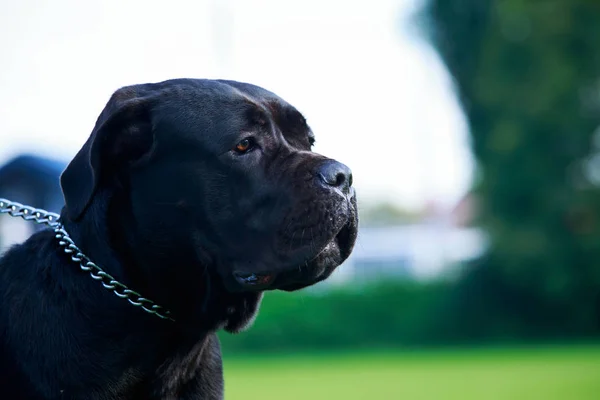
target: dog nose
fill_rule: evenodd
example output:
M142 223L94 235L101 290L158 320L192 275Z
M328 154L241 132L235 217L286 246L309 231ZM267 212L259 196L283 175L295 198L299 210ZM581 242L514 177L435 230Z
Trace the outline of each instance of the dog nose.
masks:
M317 175L320 181L327 186L337 188L347 195L352 185L352 173L349 167L339 162L331 160L324 163L317 169Z

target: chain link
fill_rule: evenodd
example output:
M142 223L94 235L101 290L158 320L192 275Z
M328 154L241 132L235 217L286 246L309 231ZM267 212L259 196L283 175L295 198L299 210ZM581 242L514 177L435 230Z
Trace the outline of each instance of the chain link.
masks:
M12 202L6 199L0 198L0 214L8 214L14 217L20 217L27 221L32 221L41 224L45 224L54 227L58 225L59 214L48 212L44 210L26 206L16 202Z
M116 279L90 260L75 244L63 227L59 220L60 216L58 214L31 207L15 202L0 198L0 214L7 214L13 217L20 217L25 220L47 225L54 229L55 237L58 241L59 245L63 247L64 252L70 255L71 260L79 264L81 270L88 273L95 280L100 281L103 287L111 291L117 296L126 300L131 304L141 308L148 313L155 315L160 318L173 321L169 311L137 293L118 281Z

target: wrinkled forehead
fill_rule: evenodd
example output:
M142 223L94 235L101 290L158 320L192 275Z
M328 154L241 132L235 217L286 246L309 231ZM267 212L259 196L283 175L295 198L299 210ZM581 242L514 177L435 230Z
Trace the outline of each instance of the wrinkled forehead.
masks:
M254 102L257 108L267 112L274 122L283 130L291 130L297 132L309 133L310 129L307 124L304 116L293 106L275 94L262 88L251 84L232 81L219 81L226 83L232 87L239 90L240 94L247 97L248 101Z
M303 115L293 106L275 94L261 87L247 83L232 81L221 80L217 82L222 82L234 90L234 96L241 96L247 102L253 105L257 109L267 113L276 123L286 125L294 124L302 127L306 125L306 121Z
M258 125L264 125L267 119L271 120L283 131L290 131L306 133L309 129L302 114L291 105L273 93L257 86L245 83L229 81L210 81L186 81L161 89L161 99L155 105L155 126L160 135L177 136L186 142L205 140L206 136L217 145L222 141L226 141L238 136L243 130L249 130Z

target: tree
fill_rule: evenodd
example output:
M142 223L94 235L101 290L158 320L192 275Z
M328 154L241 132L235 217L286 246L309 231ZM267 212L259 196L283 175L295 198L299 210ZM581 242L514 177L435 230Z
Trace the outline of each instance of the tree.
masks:
M484 290L489 306L517 321L537 325L539 334L600 334L600 146L600 2L592 0L501 0L431 0L427 9L432 40L454 78L460 100L470 125L474 153L482 178L474 188L481 202L482 210L479 222L489 233L491 247L489 254L464 278L469 284L495 286L495 290ZM508 309L502 301L513 304Z

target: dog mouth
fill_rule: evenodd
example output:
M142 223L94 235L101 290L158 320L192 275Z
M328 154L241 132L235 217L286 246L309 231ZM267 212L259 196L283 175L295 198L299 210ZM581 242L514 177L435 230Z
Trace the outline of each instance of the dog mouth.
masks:
M235 272L234 277L239 284L247 287L256 289L265 288L269 286L275 279L275 274L259 274L255 273Z
M291 291L298 290L316 283L325 279L344 261L348 258L353 248L356 237L357 231L354 221L349 221L320 251L307 261L301 264L296 264L291 268L285 268L281 271L271 272L247 272L237 271L233 273L234 278L239 290L250 291L278 290Z

